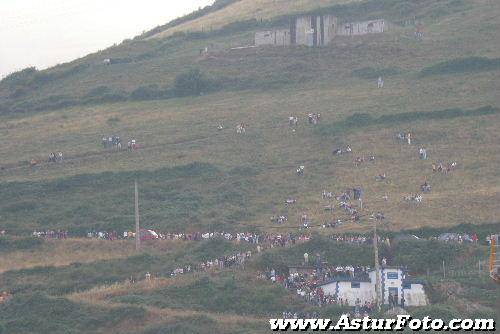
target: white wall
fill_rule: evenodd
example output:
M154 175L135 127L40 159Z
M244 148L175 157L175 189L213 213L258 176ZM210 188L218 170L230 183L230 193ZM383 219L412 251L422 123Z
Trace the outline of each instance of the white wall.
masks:
M343 36L355 36L364 35L372 33L382 33L386 31L386 26L385 21L381 19L382 20L375 20L360 22L349 22L341 24L338 27L337 34Z
M290 34L288 30L284 30L268 31L260 31L255 33L255 46L267 45L286 46L290 45Z
M404 289L405 302L405 306L426 306L428 303L424 288L422 284L411 284L411 289Z
M374 298L374 289L371 283L367 282L360 282L360 288L351 288L351 282L338 282L339 286L339 290L337 298L338 300L342 299L347 300L350 306L355 306L356 300L360 299L362 304L366 302L372 302ZM325 295L335 296L336 292L336 282L334 282L329 284L322 286L323 291Z

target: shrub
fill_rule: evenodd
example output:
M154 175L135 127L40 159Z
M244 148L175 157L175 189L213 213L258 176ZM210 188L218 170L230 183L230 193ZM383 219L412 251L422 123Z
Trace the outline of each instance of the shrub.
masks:
M6 86L11 88L12 89L18 86L23 85L32 80L37 72L38 72L36 68L34 67L29 67L22 70L13 73L8 75L0 81L0 86Z
M27 250L34 249L42 245L44 241L38 238L19 238L13 239L5 237L0 237L0 251L5 252L21 250Z
M208 91L213 90L214 83L209 79L198 69L193 69L187 72L179 74L175 79L174 87L174 91L176 96L196 96Z
M468 57L466 58L462 58L445 61L425 68L421 70L421 76L426 76L446 74L462 73L466 73L483 71L496 70L500 70L500 58L493 58L493 59L482 57Z
M130 95L130 99L139 101L144 100L151 100L169 98L173 96L172 91L168 89L162 89L157 86L159 85L149 85L147 86L141 86L132 91Z
M392 261L395 265L406 265L411 264L411 268L408 268L413 272L425 273L427 269L434 270L440 270L443 261L449 264L457 261L457 258L464 258L466 251L466 247L459 244L452 244L435 241L413 241L405 240L407 241L396 242L393 246L392 251L394 255ZM460 254L464 255L461 257Z
M450 119L461 117L468 117L490 115L498 114L500 109L490 106L486 106L472 110L464 110L459 108L426 112L409 112L396 114L384 115L378 117L374 117L366 113L356 113L348 117L343 121L332 124L328 124L322 125L317 128L318 133L323 135L330 134L337 134L347 130L360 129L369 126L377 125L380 126L389 126L416 121Z
M217 329L217 323L209 317L202 315L193 316L178 318L172 323L165 324L148 329L144 334L193 334L216 333L220 333Z
M381 68L365 67L363 68L357 69L352 71L353 76L365 79L375 79L379 77L384 77L393 76L401 73L400 69L396 68Z
M90 90L84 97L85 98L90 98L101 97L104 95L111 93L111 89L109 87L101 85Z
M6 333L71 333L71 334L92 332L101 327L110 327L122 321L143 319L146 314L145 309L138 307L121 307L113 309L109 309L97 306L88 306L70 301L64 298L52 298L40 293L36 293L32 295L17 295L10 301L4 305L0 305L0 322L4 321Z
M412 314L413 318L422 319L427 316L428 316L434 319L442 319L445 321L449 321L453 319L457 319L461 318L461 314L453 307L448 305L436 304L437 305L432 305L419 308L415 310Z

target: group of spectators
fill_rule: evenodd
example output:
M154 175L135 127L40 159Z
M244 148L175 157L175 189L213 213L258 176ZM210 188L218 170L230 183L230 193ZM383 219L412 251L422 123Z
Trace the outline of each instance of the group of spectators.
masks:
M105 136L103 137L101 143L104 149L113 148L120 150L122 149L122 141L120 137L114 135L109 137ZM134 150L139 148L139 146L136 140L137 139L132 138L127 141L127 148L129 151Z
M268 270L261 274L260 277L281 285L291 292L292 292L311 304L320 307L328 305L343 305L348 306L348 300L337 299L331 295L326 295L320 285L323 282L339 277L348 278L366 279L368 276L369 267L357 266L325 266L321 264L317 264L317 268L307 272L295 272L291 273L287 276L278 274L275 269ZM371 311L371 304L366 303L364 311L368 309ZM358 310L361 311L361 304Z
M186 233L158 233L154 232L158 237L154 239L165 240L196 241L200 241L212 239L224 239L229 241L233 241L237 243L247 243L272 247L283 247L292 245L298 242L305 242L311 239L308 234L301 234L295 235L290 233L286 234L271 233L267 234L247 232L234 233L224 232L208 232L204 233L200 232ZM89 238L105 240L130 239L135 238L135 233L130 231L119 233L115 231L91 231L87 233L87 237Z
M60 150L58 153L53 152L49 153L48 160L49 163L54 163L59 162L59 163L63 162L64 158L63 159L63 154Z
M457 166L457 162L454 161L449 163L443 164L442 162L434 163L432 165L432 169L434 173L442 172L444 173L448 173L455 170Z
M443 233L437 237L437 241L438 240L446 242L463 243L477 243L479 239L476 233L469 234L467 233Z
M66 239L68 236L68 231L66 230L56 230L36 231L36 230L31 234L35 237L51 239Z
M357 244L370 244L372 243L372 239L362 235L356 235L352 236L348 235L335 235L335 234L330 236L330 240L331 239L338 243Z
M221 270L227 268L238 266L243 267L245 263L248 259L252 257L252 251L248 251L246 252L239 252L235 254L226 256L221 256L214 259L208 260L195 265L188 264L183 266L179 266L172 270L168 275L170 277L175 277L194 272L204 272L208 271ZM145 277L147 281L151 280L153 278L151 272L146 272ZM134 278L130 277L130 283L135 282Z

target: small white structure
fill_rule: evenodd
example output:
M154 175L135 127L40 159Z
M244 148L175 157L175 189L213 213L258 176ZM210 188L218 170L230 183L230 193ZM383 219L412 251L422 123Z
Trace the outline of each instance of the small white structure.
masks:
M290 35L290 31L287 29L281 29L283 30L267 31L260 31L255 33L255 45L266 45L285 46L289 46L291 40Z
M395 303L401 305L404 298L404 306L426 306L428 303L424 288L424 282L416 280L412 280L406 279L403 269L396 267L384 267L380 269L381 289L382 304L389 304L389 295L393 296ZM342 299L347 301L348 305L355 306L356 300L360 300L361 304L372 302L375 300L376 292L376 273L373 269L366 278L357 278L347 277L335 278L318 286L322 288L325 295L333 296L338 300Z
M375 20L359 22L350 22L339 25L337 31L337 35L342 36L357 36L375 33L383 33L386 29L386 24L384 19L378 19L380 20Z

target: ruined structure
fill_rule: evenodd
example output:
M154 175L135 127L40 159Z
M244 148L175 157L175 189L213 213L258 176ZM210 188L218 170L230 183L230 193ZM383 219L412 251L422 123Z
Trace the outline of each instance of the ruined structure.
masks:
M379 20L375 20L359 22L353 22L344 24L340 26L337 31L337 34L341 36L357 36L369 34L374 33L383 33L385 30L385 21L381 19Z
M336 36L356 36L374 33L380 33L384 32L386 28L385 21L381 19L361 22L351 22L340 25L337 24L337 18L333 15L307 15L295 17L291 19L289 28L266 31L260 31L255 33L255 46L270 45L278 46L303 45L311 47L324 46L328 45L334 40Z

